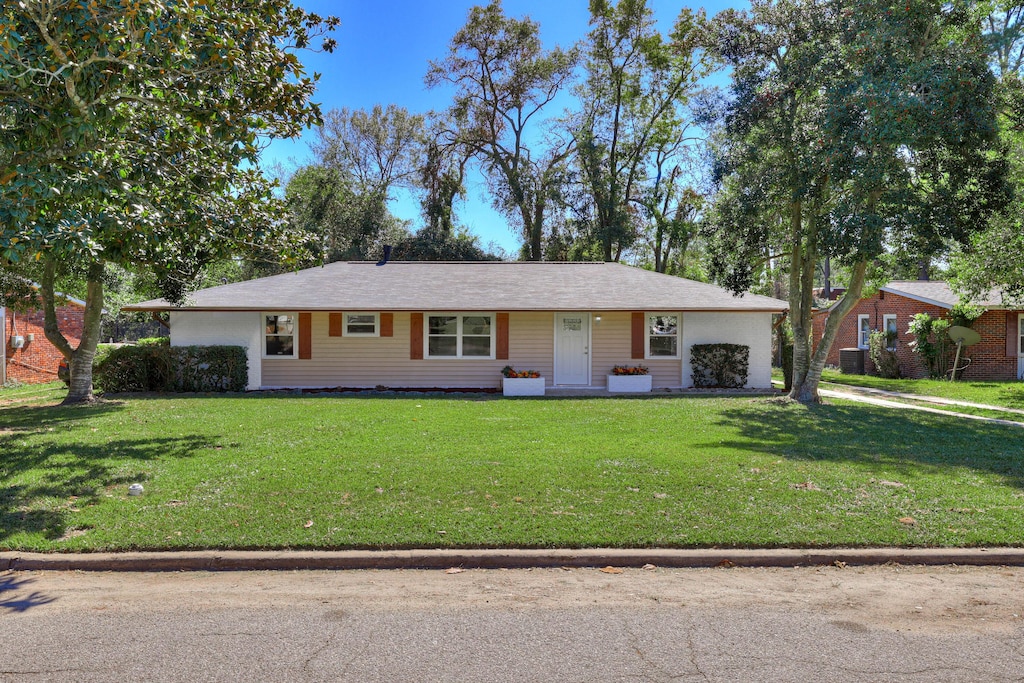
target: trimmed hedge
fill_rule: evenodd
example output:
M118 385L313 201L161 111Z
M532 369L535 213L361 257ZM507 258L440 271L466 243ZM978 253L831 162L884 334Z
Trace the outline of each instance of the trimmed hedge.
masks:
M113 351L95 368L95 380L97 388L105 393L150 391L169 392L233 392L245 390L248 378L246 350L239 346L186 346L144 345L140 346L124 346Z
M744 345L720 343L712 344L692 345L691 352L692 378L694 387L703 388L717 387L726 388L743 388L747 383L749 360L749 347Z

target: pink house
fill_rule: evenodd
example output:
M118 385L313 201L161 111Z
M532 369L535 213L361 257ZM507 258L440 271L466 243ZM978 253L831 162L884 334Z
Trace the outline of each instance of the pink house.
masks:
M785 301L754 295L735 296L719 287L614 263L490 262L386 262L338 262L316 268L200 290L182 307L158 299L127 307L123 310L168 311L171 345L232 344L247 348L250 389L299 388L437 388L494 389L500 386L500 371L505 365L540 371L548 388L606 388L606 377L614 365L643 364L650 369L654 389L692 387L690 349L695 344L733 342L750 348L748 387L770 388L772 317L788 308Z

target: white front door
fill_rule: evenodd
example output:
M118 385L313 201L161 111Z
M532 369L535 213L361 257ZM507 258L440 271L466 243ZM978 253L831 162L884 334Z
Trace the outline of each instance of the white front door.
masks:
M555 313L555 344L554 385L578 385L589 386L590 380L590 313Z

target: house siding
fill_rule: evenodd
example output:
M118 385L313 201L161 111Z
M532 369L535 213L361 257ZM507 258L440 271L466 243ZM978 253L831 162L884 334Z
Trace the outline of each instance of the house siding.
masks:
M249 388L438 388L500 389L500 370L507 364L522 370L538 370L551 387L554 376L555 312L508 312L508 359L412 359L411 340L414 312L393 312L393 337L363 337L331 336L330 311L312 312L309 317L310 359L262 357L261 313L171 312L171 338L174 345L209 344L232 344L247 347L249 360ZM650 369L654 388L692 387L689 364L690 348L694 343L726 342L749 345L751 353L748 387L770 388L771 313L682 313L680 334L681 358L673 359L631 360L631 311L600 312L600 322L591 314L591 387L604 388L612 366L642 364Z
M2 343L6 346L4 357L6 381L15 381L27 384L44 383L56 380L58 367L63 357L59 350L47 340L44 330L44 311L34 310L24 313L16 313L7 308L3 320ZM84 322L84 307L73 304L56 308L59 329L73 347L77 347L81 339ZM14 349L10 342L15 333L15 327L17 336L27 337L22 349ZM34 336L33 341L27 341L28 334Z
M839 366L839 349L858 347L857 323L859 315L868 315L872 330L882 329L884 315L896 315L897 335L896 353L902 376L910 378L927 378L927 369L910 345L914 338L908 329L913 316L919 313L926 313L934 318L948 318L949 309L888 292L880 292L872 296L862 298L840 324L839 331L826 359L826 365ZM1018 358L1006 355L1006 310L988 310L971 325L983 338L980 343L964 349L964 356L971 358L971 363L961 376L965 379L996 380L1011 380L1019 378ZM827 310L814 318L814 338L816 344L821 339L828 316ZM865 373L878 374L875 366L865 352Z
M539 371L550 386L553 373L553 319L551 313L509 313L509 358L488 360L410 358L412 314L405 312L393 313L393 337L329 337L329 313L313 312L311 330L312 356L310 360L288 359L263 359L263 387L317 387L372 388L379 386L395 388L455 388L496 389L500 387L500 371L506 365Z
M601 314L602 321L592 320L592 386L607 387L607 377L615 365L633 366L642 365L648 368L653 388L682 388L682 359L654 359L632 358L633 345L632 312L610 312ZM686 318L683 314L681 321Z

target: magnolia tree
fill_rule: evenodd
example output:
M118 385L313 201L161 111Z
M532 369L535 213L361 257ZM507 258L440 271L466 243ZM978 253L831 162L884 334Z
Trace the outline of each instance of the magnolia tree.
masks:
M705 231L715 277L738 293L753 286L768 263L782 263L788 271L789 318L794 334L792 399L817 402L819 378L840 323L860 297L870 264L882 253L911 246L923 252L939 249L947 240L965 241L1007 199L1003 179L1006 164L997 144L995 81L989 67L980 22L967 3L912 0L894 5L876 0L841 2L802 0L755 0L749 11L726 10L715 18L708 45L716 57L731 68L731 100L717 123L715 171L720 193ZM847 293L833 307L820 342L815 349L811 323L815 269L826 256L850 271Z
M306 47L333 49L333 40L323 37L338 21L308 13L286 0L267 0L257 3L240 0L172 0L131 3L109 0L23 0L0 9L0 258L9 269L39 263L47 337L68 358L72 375L67 403L92 400L92 362L99 337L104 264L153 268L166 296L181 301L203 265L236 249L286 237L270 185L258 168L258 151L267 138L295 136L320 120L320 109L311 101L317 76L307 76L295 52ZM85 328L79 346L73 347L58 330L54 310L54 280L67 267L86 275Z

